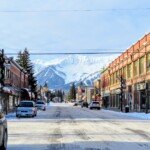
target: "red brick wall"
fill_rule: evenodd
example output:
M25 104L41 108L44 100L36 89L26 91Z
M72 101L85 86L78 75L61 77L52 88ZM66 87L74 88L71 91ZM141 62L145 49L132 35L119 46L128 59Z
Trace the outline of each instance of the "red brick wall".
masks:
M21 73L21 71L17 66L12 63L11 65L10 72L10 77L5 79L5 84L7 85L8 84L15 87L20 88L21 85L21 88L27 88L28 86L28 78L27 74L26 74L22 71ZM20 82L21 80L21 84Z

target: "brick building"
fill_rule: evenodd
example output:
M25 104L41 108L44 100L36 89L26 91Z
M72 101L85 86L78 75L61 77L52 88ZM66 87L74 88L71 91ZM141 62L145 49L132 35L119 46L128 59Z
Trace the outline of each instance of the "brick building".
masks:
M129 105L131 110L140 111L144 111L147 105L150 110L150 33L149 33L128 49L112 62L109 65L101 74L101 84L102 96L104 101L109 107L116 108L120 108L120 83L119 79L121 75L126 82L126 86L124 90L123 101L123 105Z
M10 67L5 66L5 78L4 82L5 86L3 87L3 91L1 93L1 101L3 108L4 106L4 111L6 111L6 113L9 111L14 109L15 107L15 105L17 105L21 99L25 99L23 98L29 99L29 95L27 91L25 89L29 88L28 87L28 76L25 70L20 66L12 59L9 59ZM8 59L7 57L6 59Z

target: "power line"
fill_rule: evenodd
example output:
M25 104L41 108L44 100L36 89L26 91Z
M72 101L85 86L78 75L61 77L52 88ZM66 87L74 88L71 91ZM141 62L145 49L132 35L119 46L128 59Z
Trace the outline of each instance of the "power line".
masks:
M113 9L64 9L48 10L0 10L0 13L44 13L59 12L90 12L105 11L138 11L136 10L145 11L149 11L150 9L150 8L115 8Z
M107 52L71 52L73 53L69 52L57 53L52 52L40 53L30 53L30 55L91 55L106 54L122 54L123 52L124 51L120 51L112 52L114 51L109 51ZM146 53L144 52L128 52L127 53L131 54L142 53ZM7 55L18 55L18 53L4 53Z
M103 54L119 54L123 52L82 52L84 53L80 52L72 52L74 53L68 52L60 53L56 53L50 52L52 53L48 52L45 52L47 53L30 53L30 55L76 55L81 54L85 55L83 54L90 55ZM4 53L7 55L18 55L18 53Z

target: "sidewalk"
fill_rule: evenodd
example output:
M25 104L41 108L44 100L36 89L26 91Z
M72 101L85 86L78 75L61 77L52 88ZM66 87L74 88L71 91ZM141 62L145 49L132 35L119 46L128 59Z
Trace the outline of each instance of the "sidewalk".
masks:
M120 110L118 109L103 109L105 108L101 109L105 112L110 112L112 115L112 113L117 115L130 117L137 118L141 119L150 120L150 113L146 114L145 112L132 112L134 111L126 113L124 112L120 112Z

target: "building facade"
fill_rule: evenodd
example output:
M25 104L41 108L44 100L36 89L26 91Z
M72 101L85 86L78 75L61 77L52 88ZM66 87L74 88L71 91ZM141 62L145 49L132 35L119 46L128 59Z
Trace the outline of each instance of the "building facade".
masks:
M109 65L102 73L101 78L102 86L101 84L102 92L102 96L106 106L116 108L120 108L120 83L120 77L124 78L125 83L123 91L123 104L124 106L129 105L131 110L138 111L144 111L147 106L149 110L150 108L150 33L149 33L128 49L112 62Z
M94 81L94 96L96 101L101 101L101 81L102 80L98 79Z
M89 104L90 103L94 100L95 100L94 91L94 87L90 86L85 86L85 102L86 100Z
M13 110L17 104L18 104L20 100L25 99L30 99L30 98L27 91L25 89L28 89L28 76L25 70L20 66L12 59L9 59L9 67L5 66L5 75L3 91L2 90L0 94L1 98L0 97L3 108L6 113L9 111ZM25 92L23 91L25 90Z

